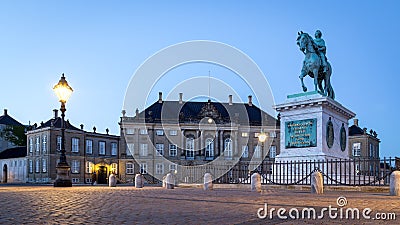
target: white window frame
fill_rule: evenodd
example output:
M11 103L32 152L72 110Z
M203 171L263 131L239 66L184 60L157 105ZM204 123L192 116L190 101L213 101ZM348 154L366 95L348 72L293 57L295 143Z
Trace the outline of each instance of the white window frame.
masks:
M164 152L164 144L162 143L156 143L156 155L159 156L163 156Z
M72 160L71 163L71 173L74 174L79 174L80 172L80 161L78 160Z
M57 144L57 151L60 151L62 147L62 136L57 136L56 140Z
M248 147L248 145L243 145L242 148L242 157L244 158L248 158L249 154Z
M231 158L232 156L232 139L230 138L226 138L224 141L224 156L228 158Z
M98 146L99 144L99 155L106 155L106 142L104 141L99 141Z
M353 143L352 149L353 155L354 156L360 156L361 154L361 143L359 142L355 142L357 143Z
M134 135L135 133L134 128L126 128L125 131L127 132L124 132L128 135Z
M93 173L94 163L90 162L91 161L86 161L85 169L85 173L89 173L89 174Z
M134 152L134 143L128 143L126 147L126 155L128 156L132 156Z
M79 151L79 138L74 137L72 138L71 139L71 152L78 153Z
M29 139L29 152L32 153L33 151L33 139L31 136Z
M186 157L190 159L194 159L194 138L192 137L187 137L186 140Z
M214 140L211 138L207 138L205 142L205 157L208 158L213 158L214 156Z
M371 143L369 143L369 157L372 158L374 157L374 145Z
M114 174L118 174L118 164L116 163L111 163L110 170L110 172Z
M46 153L47 151L47 135L43 135L42 138L42 153Z
M29 160L29 173L33 173L33 160Z
M157 130L156 131L156 135L159 136L164 136L164 131L160 129L159 129Z
M93 154L93 140L87 139L86 142L86 150L85 150L87 154Z
M43 158L42 161L42 173L47 173L47 162L46 158Z
M178 134L177 130L170 130L169 133L169 135L173 136L177 136L177 132Z
M147 163L141 163L140 166L140 173L143 174L147 174L147 167L148 169Z
M134 163L130 162L126 162L125 166L126 164L126 174L134 174Z
M116 142L111 142L111 154L112 156L116 156L117 154L117 147L118 149L117 144Z
M40 151L40 143L41 145L40 140L40 136L36 136L36 141L35 145L36 143L35 151L38 152Z
M35 173L39 173L40 171L40 159L36 159L35 162Z
M161 174L159 175L164 174L164 164L162 163L156 163L156 174Z
M275 158L276 156L277 151L276 153L276 151L277 149L275 145L271 145L269 151L269 157L271 158Z
M148 144L146 143L141 143L140 146L140 154L138 155L143 156L148 156Z
M140 131L140 135L147 135L148 134L148 130L145 128L141 128Z
M169 144L169 156L171 157L175 157L177 154L177 145L175 144Z
M177 169L177 164L170 164L169 167L169 171L171 172L175 172Z
M248 137L249 135L249 133L247 132L242 132L241 135L241 137Z

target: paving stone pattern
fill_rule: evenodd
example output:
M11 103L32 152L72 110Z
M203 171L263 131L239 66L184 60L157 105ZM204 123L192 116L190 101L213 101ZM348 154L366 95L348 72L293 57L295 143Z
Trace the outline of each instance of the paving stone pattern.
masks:
M178 188L167 190L160 187L145 187L138 190L132 186L113 187L101 186L75 186L71 188L55 188L51 186L0 186L0 224L216 224L220 225L225 224L400 224L400 196L389 196L389 193L366 193L347 191L332 191L319 195L312 194L307 191L274 189L275 190L264 190L260 193L252 192L248 189L232 189L222 188L211 191L205 191L200 188ZM331 205L337 208L336 199L340 196L346 196L348 203L347 207L370 208L375 212L395 212L398 219L393 221L361 220L332 220L326 217L322 220L302 219L295 220L291 219L283 220L274 215L273 219L259 219L256 211L266 203L271 207L289 209L293 207L300 209L307 207L313 207L317 209Z

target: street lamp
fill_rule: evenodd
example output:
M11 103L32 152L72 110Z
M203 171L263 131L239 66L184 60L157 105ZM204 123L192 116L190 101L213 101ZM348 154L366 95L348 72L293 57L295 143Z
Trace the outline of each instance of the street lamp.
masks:
M266 141L267 137L267 135L263 132L261 132L258 137L259 142L261 142L261 158L262 156L261 165L261 170L262 170L263 163L264 159L264 142ZM258 172L262 173L262 171L260 171Z
M65 121L64 119L66 110L65 105L73 91L74 90L70 87L65 79L64 75L63 73L60 80L53 88L53 89L61 103L61 109L60 107L61 115L61 149L60 160L56 167L57 171L57 177L54 183L54 187L72 187L72 183L70 175L70 167L66 161L65 148Z

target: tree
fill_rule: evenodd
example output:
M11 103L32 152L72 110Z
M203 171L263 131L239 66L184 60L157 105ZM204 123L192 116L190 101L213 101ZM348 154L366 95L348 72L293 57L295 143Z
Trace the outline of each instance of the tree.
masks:
M25 126L9 126L11 125L7 126L2 130L0 132L0 137L7 141L8 141L12 143L17 146L26 146L27 142L25 132Z

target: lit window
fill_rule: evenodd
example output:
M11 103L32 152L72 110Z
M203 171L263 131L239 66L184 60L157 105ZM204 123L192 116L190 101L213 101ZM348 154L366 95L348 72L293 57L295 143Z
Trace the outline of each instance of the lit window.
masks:
M232 156L232 140L230 138L226 138L228 139L225 139L224 144L224 153L225 157L231 158Z
M47 160L46 159L42 159L42 172L45 173L47 172Z
M145 135L149 133L148 132L146 128L142 128L141 130L140 128L140 133L141 135Z
M72 138L72 150L70 151L75 152L79 152L79 138Z
M42 140L42 152L45 153L47 152L47 135L43 135Z
M126 134L129 135L133 135L134 133L134 129L132 128L126 128Z
M143 174L147 174L147 163L141 163L140 166L140 173Z
M57 150L60 151L62 146L61 147L62 143L62 137L61 136L57 136Z
M162 156L163 154L164 148L164 144L157 143L156 146L156 152L157 156Z
M214 143L213 139L209 138L206 139L205 157L208 158L213 158L214 156Z
M257 132L255 134L254 132L254 137L257 138L259 138L257 137L261 134Z
M132 156L132 155L134 151L134 144L132 143L128 144L127 143L126 154L128 156Z
M86 153L88 154L92 154L93 152L93 141L91 140L86 140Z
M177 154L177 145L173 144L170 144L169 147L169 154L171 157L175 157Z
M192 137L190 137L186 139L186 157L190 159L193 159L194 157L194 138Z
M274 145L270 146L269 155L270 158L275 158L276 156L276 147L277 146Z
M157 163L156 166L156 174L164 174L164 164L162 163Z
M353 156L360 156L361 152L361 143L353 143L353 150L352 148L353 152Z
M243 137L248 137L248 132L242 132L241 135Z
M147 156L148 154L148 144L140 144L140 156Z
M177 134L177 130L170 130L169 133L171 136L176 136Z
M277 134L276 133L272 131L273 132L269 132L269 136L273 138L276 138L277 136Z
M36 152L38 152L40 151L40 138L38 135L36 138L36 150L35 148Z
M112 163L111 166L111 173L116 174L117 174L118 170L117 167L118 167L117 163Z
M247 145L243 145L245 146L242 146L242 157L244 158L248 158L248 152L249 154L248 150L248 146Z
M163 136L164 135L164 131L162 130L156 130L156 135L159 136Z
M86 173L92 173L93 172L94 164L92 162L88 161L87 160L85 167L86 167L85 170Z
M80 161L76 160L72 160L71 163L71 173L79 173L80 169Z
M261 158L261 147L257 145L258 146L254 146L254 157L257 158Z
M127 162L126 165L126 174L134 174L134 164L130 162Z
M103 141L99 141L99 155L105 155L106 153L106 146L105 145L107 144Z
M117 156L117 143L113 142L112 144L111 142L111 155L115 156L116 154Z

